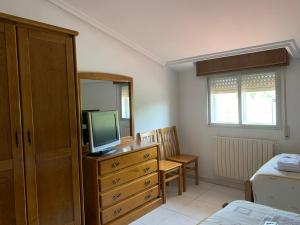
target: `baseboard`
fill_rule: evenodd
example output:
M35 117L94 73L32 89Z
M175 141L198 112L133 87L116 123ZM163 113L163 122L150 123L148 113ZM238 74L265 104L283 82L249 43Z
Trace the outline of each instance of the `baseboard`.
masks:
M221 179L213 178L211 178L199 177L199 180L203 180L202 181L215 184L229 187L238 189L243 190L244 190L244 184L240 183L233 182Z
M238 182L233 180L227 180L220 178L211 178L203 177L199 177L199 180L202 181L215 184L218 185L226 186L228 187L235 188L240 190L244 190L244 184L242 182ZM186 175L190 178L193 178L193 175L190 174Z

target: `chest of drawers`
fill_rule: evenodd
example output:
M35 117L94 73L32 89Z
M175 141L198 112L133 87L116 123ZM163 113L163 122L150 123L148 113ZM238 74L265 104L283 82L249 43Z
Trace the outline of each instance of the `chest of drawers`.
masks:
M124 225L129 223L157 207L162 203L159 186L158 150L159 146L156 144L141 144L136 143L121 147L117 147L117 151L109 155L98 157L84 157L83 162L84 193L85 205L85 215L86 225L103 225L109 224L113 225L120 224Z

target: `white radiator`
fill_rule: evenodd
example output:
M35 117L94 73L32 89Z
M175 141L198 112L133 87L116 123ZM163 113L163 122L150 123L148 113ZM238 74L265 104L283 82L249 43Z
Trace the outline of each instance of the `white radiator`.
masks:
M239 138L227 137L216 137L215 143L216 145L214 157L214 165L215 175L219 177L227 178L240 181L244 181L249 179L263 164L273 157L274 153L274 142L270 140L254 139Z

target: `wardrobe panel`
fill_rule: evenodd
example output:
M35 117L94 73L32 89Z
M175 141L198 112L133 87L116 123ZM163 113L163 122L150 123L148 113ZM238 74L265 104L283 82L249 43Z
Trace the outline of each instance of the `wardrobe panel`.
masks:
M26 215L24 174L23 153L21 133L20 108L19 89L17 56L16 33L15 27L13 24L5 23L0 21L0 225L26 225Z
M13 178L13 174L11 170L7 170L5 171L1 171L0 174L0 218L1 224L10 225L16 224L14 206L15 208L14 201L14 195L13 188L14 190Z
M6 49L5 33L0 31L0 64L1 62L0 71L0 119L0 134L1 132L0 139L0 146L6 146L6 151L2 150L1 152L0 150L0 160L4 160L11 159L12 157L12 151L11 140L10 133L11 135L10 115L9 102L8 79L7 72Z
M75 95L73 48L72 37L64 34L37 30L30 28L18 28L19 52L22 59L20 67L21 71L22 99L25 144L25 163L26 169L28 205L28 217L29 225L59 225L80 224L80 190L79 181L77 121Z
M35 142L38 152L45 153L57 149L70 148L71 144L70 131L69 126L70 120L69 116L68 95L68 86L66 72L66 54L65 43L59 43L40 39L38 35L30 35L29 49L30 57L31 85L32 95L33 121L35 133Z
M73 207L73 200L72 191L70 191L70 187L72 187L72 177L69 175L72 174L72 166L71 162L70 157L61 157L54 161L48 160L44 160L43 163L39 163L37 169L38 191L40 224L46 225L59 224L69 224L71 220L72 222L74 217L74 213L72 209ZM54 185L52 184L56 184L56 188L52 188L48 189L50 187ZM51 199L47 196L48 195L52 196ZM46 196L44 193L48 194Z

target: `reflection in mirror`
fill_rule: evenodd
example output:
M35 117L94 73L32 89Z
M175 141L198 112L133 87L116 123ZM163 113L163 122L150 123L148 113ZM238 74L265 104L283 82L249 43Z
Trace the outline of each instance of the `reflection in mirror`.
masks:
M121 89L121 119L130 119L130 101L129 92L129 88L128 84L124 84L120 87Z
M117 82L102 80L92 80L80 79L82 110L95 110L106 111L117 110L119 115L120 135L122 137L126 137L131 135L130 116L130 92L129 83L123 82Z

